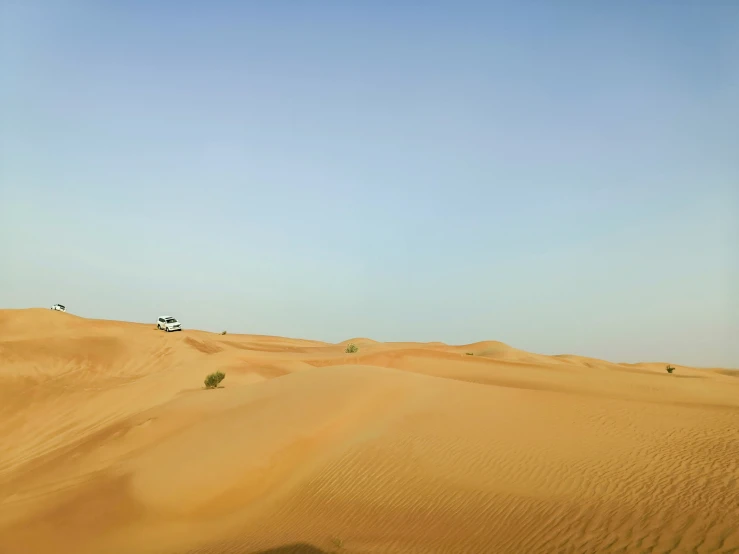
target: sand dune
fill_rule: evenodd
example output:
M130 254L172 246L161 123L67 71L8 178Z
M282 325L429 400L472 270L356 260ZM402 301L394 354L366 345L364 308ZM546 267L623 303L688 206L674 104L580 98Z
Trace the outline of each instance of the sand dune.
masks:
M680 367L670 376L661 364L621 364L570 355L549 356L527 353L496 341L457 346L436 343L381 343L360 337L337 344L274 337L185 331L173 335L157 331L154 325L85 319L48 310L0 310L0 554L236 553L281 552L432 553L739 552L739 380L732 371ZM216 369L227 373L221 389L203 390L203 377ZM360 346L355 355L344 352L349 342Z

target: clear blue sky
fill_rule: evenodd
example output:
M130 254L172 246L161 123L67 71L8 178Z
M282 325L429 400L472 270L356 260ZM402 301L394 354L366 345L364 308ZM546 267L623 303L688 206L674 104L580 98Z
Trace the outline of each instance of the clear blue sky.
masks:
M67 1L5 0L0 13L0 307L47 307L58 301L82 316L154 322L159 314L174 314L188 327L338 341L359 335L387 341L443 341L457 344L491 339L535 352L583 354L619 361L653 361L739 368L739 2L702 0L668 2L614 1L430 2Z

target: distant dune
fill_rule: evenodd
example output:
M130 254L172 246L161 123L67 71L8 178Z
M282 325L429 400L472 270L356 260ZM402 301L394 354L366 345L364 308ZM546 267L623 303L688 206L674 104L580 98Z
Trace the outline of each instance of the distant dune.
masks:
M437 343L382 343L360 337L337 344L252 335L218 334L192 330L169 334L155 330L155 325L86 319L50 310L0 310L0 554L202 554L278 552L417 553L739 553L739 380L733 371L680 367L670 376L661 364L621 364L571 355L549 356L527 353L496 341L453 346ZM217 369L227 374L221 389L203 390L203 378ZM350 342L360 347L356 354L344 352Z

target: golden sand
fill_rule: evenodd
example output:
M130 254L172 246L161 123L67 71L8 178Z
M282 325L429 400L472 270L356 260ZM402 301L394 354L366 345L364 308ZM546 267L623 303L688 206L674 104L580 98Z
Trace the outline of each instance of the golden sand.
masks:
M670 376L661 364L620 364L582 357L532 355L493 341L455 347L439 343L380 343L363 338L337 344L263 336L220 334L189 330L171 334L155 330L155 325L85 319L51 310L0 310L0 554L201 554L277 552L414 553L739 553L739 372L678 367ZM220 389L204 390L203 377L217 369L227 374ZM345 354L346 342L358 344L358 353Z

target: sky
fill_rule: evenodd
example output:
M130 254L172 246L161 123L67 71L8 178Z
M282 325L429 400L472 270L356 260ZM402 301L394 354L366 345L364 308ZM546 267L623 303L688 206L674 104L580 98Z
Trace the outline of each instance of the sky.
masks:
M540 354L572 353L622 362L655 361L739 369L739 2L703 0L666 2L548 1L485 2L335 1L159 1L3 0L0 4L0 308L48 307L58 302L84 317L152 322L160 315L176 315L186 328L297 337L336 342L359 336L384 341L442 341L453 345L493 339Z

